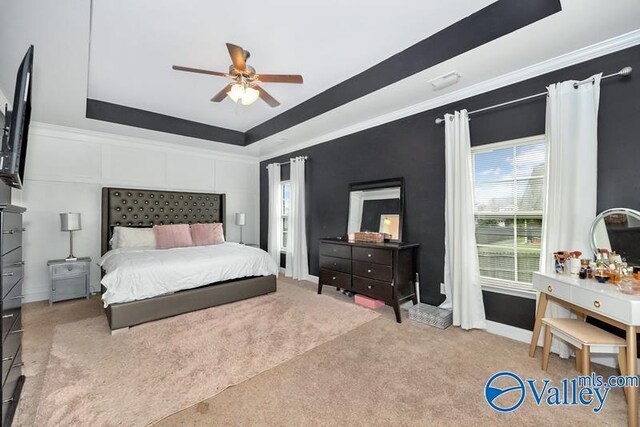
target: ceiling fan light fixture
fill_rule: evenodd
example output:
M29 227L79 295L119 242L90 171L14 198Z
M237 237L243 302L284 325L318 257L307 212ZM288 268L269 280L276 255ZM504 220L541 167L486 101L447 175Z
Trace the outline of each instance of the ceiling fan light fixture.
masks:
M245 89L243 85L238 83L232 85L231 89L227 92L227 94L233 101L237 103L239 99L240 100L243 99L245 95Z
M241 102L244 105L249 105L253 103L258 99L260 94L259 91L251 87L246 87L245 90L244 96L242 97Z

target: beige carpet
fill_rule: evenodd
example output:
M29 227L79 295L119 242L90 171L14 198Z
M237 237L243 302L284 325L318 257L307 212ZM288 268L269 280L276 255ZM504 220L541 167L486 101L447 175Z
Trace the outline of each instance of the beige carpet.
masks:
M539 379L550 378L556 386L562 378L577 376L574 360L562 360L552 354L548 374L540 370L540 350L536 358L528 357L528 345L481 331L464 331L459 328L437 329L406 320L401 324L394 323L392 310L385 308L382 316L312 350L160 422L160 426L455 426L626 426L626 406L622 392L619 388L611 391L600 414L594 415L589 408L536 406L529 395L524 405L513 413L501 414L490 408L483 397L484 385L491 375L502 370L511 370L525 378ZM595 371L606 377L613 374L613 370L594 364Z
M104 315L55 326L51 350L44 377L34 425L145 425L209 397L324 343L377 317L378 313L326 296L313 295L298 285L280 282L277 293L138 326L125 333L110 336Z
M159 421L161 426L234 426L257 425L273 426L326 425L372 426L385 425L474 425L563 426L567 425L626 426L626 405L621 390L612 390L601 414L595 415L587 408L576 407L570 408L538 407L528 402L512 414L498 414L488 407L483 396L484 384L491 374L508 368L526 378L550 378L556 383L562 378L575 376L574 360L561 360L552 354L548 374L540 371L540 353L535 359L528 358L528 345L480 331L466 332L454 327L443 331L406 320L401 324L395 323L391 307L382 307L381 316L239 384ZM43 303L26 304L23 311L25 335L23 341L27 380L19 407L16 425L33 426L55 328L62 329L80 320L95 317L102 312L98 298L87 301L80 300L55 304L52 308ZM315 285L308 282L296 282L305 298L315 303ZM328 287L324 294L342 302L350 300ZM167 399L179 399L186 388L176 386ZM594 364L597 373L606 376L615 373L610 369ZM144 390L144 398L153 398L155 390ZM91 425L88 421L80 421L80 425ZM278 283L291 283L281 278Z

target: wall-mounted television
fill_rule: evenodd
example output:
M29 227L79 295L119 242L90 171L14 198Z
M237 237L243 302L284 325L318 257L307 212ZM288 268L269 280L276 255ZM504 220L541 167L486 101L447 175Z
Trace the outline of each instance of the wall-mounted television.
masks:
M31 44L18 69L14 97L13 108L10 112L5 105L5 125L3 129L2 140L0 151L0 179L12 187L21 189L24 182L24 174L28 134L31 112L31 103L33 60L34 48Z

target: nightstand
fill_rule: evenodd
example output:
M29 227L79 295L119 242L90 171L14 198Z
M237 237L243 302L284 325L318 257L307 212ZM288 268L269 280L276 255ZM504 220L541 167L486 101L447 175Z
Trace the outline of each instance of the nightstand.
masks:
M90 295L89 280L90 266L91 258L87 257L83 257L73 261L67 261L63 259L57 260L51 260L47 262L49 268L50 278L50 295L49 302L50 306L54 302L65 300L86 297L88 300Z

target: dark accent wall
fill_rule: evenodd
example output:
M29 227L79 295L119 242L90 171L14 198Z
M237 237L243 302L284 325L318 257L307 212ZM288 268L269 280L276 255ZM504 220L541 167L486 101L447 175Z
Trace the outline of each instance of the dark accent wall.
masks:
M548 84L571 79L583 79L600 72L612 73L628 65L640 70L640 46L631 48L434 109L262 162L260 169L261 246L266 249L268 196L266 164L276 161L281 162L298 155L307 155L307 214L310 274L318 275L318 239L346 234L349 183L383 179L400 176L405 178L406 194L404 241L421 243L418 267L420 273L422 301L431 304L441 304L440 284L443 280L444 244L444 127L434 123L435 118L457 109L472 110L541 92ZM614 207L640 208L640 78L633 76L626 78L615 78L602 81L599 116L598 211ZM534 100L472 116L470 124L472 144L479 145L545 133L545 98ZM533 300L485 292L484 297L488 319L531 330L535 304Z
M99 120L179 135L241 146L245 146L245 137L243 132L209 125L139 109L92 99L87 99L86 112L86 118Z

